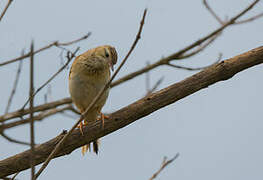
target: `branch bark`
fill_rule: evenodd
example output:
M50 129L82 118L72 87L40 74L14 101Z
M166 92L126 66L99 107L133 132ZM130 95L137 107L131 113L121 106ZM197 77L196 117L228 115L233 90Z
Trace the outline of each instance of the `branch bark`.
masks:
M214 31L210 33L196 41L182 49L166 57L159 59L155 63L147 65L146 67L140 69L112 82L110 86L111 88L115 87L136 77L143 74L148 72L160 66L169 65L172 61L185 59L197 54L202 51L216 39L222 32L225 29L231 25L235 25L238 18L239 18L251 10L260 0L256 0L242 11L232 18L227 22L223 25ZM73 103L70 97L59 100L53 102L37 106L33 111L35 112L52 109L58 106ZM29 109L21 109L0 116L0 122L2 122L29 114ZM34 54L54 46L59 46L59 47L68 45L79 41L87 38L90 34L73 41L67 43L63 43L55 42L44 47L34 52ZM26 55L1 63L0 62L0 66L14 62L20 60L29 56L29 52ZM256 18L261 17L260 13L259 15L255 16ZM250 22L250 20L246 20L246 22Z
M101 128L101 122L97 121L83 128L84 136L76 129L68 138L63 146L56 154L54 158L68 154L80 147L97 139L113 132L134 122L139 119L148 115L155 111L175 102L183 98L209 86L217 82L229 79L239 72L256 65L263 63L263 46L252 50L245 53L221 62L209 67L198 73L180 82L174 84L157 92L151 94L117 111L111 114L109 118L104 121L104 129ZM23 170L30 168L30 149L21 153L0 161L0 177L4 177ZM56 145L65 135L68 132L64 131L63 133L48 141L35 147L35 163L39 164L45 161Z

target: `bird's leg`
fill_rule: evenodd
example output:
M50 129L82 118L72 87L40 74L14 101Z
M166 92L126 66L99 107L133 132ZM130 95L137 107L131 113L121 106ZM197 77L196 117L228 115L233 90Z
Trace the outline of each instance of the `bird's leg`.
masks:
M83 137L84 135L83 130L83 126L86 126L87 124L87 123L84 119L84 124L83 121L80 122L78 126L78 128L79 128L82 135Z
M78 126L77 128L79 128L82 135L83 136L84 136L83 131L83 122L81 121Z
M97 119L102 121L102 129L104 129L104 121L105 119L109 119L109 116L106 115L100 112L100 117L101 118Z

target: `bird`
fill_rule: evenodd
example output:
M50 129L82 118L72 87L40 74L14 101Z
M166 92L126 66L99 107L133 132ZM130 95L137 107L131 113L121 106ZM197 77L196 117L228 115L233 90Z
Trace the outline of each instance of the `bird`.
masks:
M114 71L114 66L117 62L118 57L117 52L115 48L109 45L103 45L89 50L78 56L74 60L70 69L69 76L69 92L71 96L73 102L80 112L81 114L85 112L86 109L104 86L107 84L110 79L111 75L111 70ZM102 124L104 127L104 118L108 118L101 111L108 97L109 93L109 88L104 91L104 92L99 99L84 118L84 123L81 122L78 126L83 136L82 126L95 121L98 119L102 119ZM99 149L99 139L93 141L93 150L97 155ZM90 152L90 144L82 146L82 153L83 155L89 150Z

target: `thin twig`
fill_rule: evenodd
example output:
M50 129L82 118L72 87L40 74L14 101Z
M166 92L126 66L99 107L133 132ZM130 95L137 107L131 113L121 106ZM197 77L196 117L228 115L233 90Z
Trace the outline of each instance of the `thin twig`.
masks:
M32 97L33 97L42 89L51 81L64 69L66 68L71 61L75 56L78 50L79 50L79 46L73 53L70 52L68 52L67 61L64 65L65 66L63 66L53 75L42 85L35 91ZM24 109L30 100L32 98L29 98L26 102L21 109ZM70 53L70 55L68 54Z
M153 180L154 179L159 175L162 170L170 164L176 159L179 157L179 153L177 153L172 159L168 160L167 159L165 156L164 159L160 168L157 172L155 172L149 180Z
M34 55L40 52L50 48L54 46L56 47L72 45L72 44L86 39L91 35L90 31L89 33L80 38L77 39L69 42L61 43L57 41L54 42L39 49L35 51L34 50ZM10 60L4 61L1 63L0 62L0 66L6 65L12 63L13 63L17 61L22 60L30 56L30 52L24 55Z
M140 120L144 117L181 100L214 84L228 80L237 74L241 72L257 65L263 64L263 46L261 46L221 62L213 66L191 76L179 82L175 83L156 92L147 97L145 97L126 106L109 115L109 119L105 119L104 125L104 129L101 128L101 121L96 121L83 128L83 134L77 129L70 135L60 150L55 154L54 158L68 155L78 148L99 138L103 137L129 125L130 124ZM31 151L27 150L7 158L0 161L0 178L4 177L29 168L30 164L29 158ZM37 155L36 158L37 164L44 162L57 145L60 140L65 136L66 132L64 130L63 133L35 147ZM19 161L19 167L17 164Z
M7 177L3 177L3 178L0 179L2 180L15 180L15 179Z
M188 46L181 50L167 57L161 59L152 64L149 65L141 69L127 75L111 83L111 88L123 83L151 70L155 68L163 65L167 65L167 61L171 62L169 61L180 59L180 57L185 57L190 55L195 52L195 51L190 53L191 54L185 54L185 53L194 48L205 42L206 42L207 39L212 39L214 34L219 34L228 26L237 21L234 20L236 20L249 10L258 2L258 1L259 0L255 1L243 11L236 16L231 19L227 24L221 27L204 37ZM39 108L33 110L40 111L54 108L60 105L73 103L71 102L73 101L69 98L66 98L59 100L49 103L46 105L44 104L39 106ZM0 122L2 122L16 117L20 117L21 115L25 115L29 113L29 110L28 112L26 108L23 112L19 110L9 113L0 116ZM201 49L199 49L195 50L197 51ZM202 45L205 46L205 44Z
M21 172L19 172L15 173L15 174L11 179L11 180L15 180L16 176Z
M177 60L181 59L185 59L193 56L199 53L204 50L205 50L206 46L207 47L215 41L217 37L220 37L218 36L222 34L220 33L217 34L206 42L205 42L201 45L198 47L197 48L197 49L193 51L188 53L189 54L184 54L180 56L177 58L175 59Z
M32 40L30 51L31 52L30 61L30 89L29 93L30 101L30 137L31 155L31 179L34 180L35 178L35 142L34 125L34 117L33 119L34 114L33 110L34 102L34 66L34 44Z
M192 71L202 70L209 67L213 66L213 65L218 63L222 58L222 53L219 53L219 56L217 60L213 63L207 66L199 67L195 68L183 66L175 65L170 63L170 62L166 64L169 66L179 69L187 70Z
M30 143L18 140L15 139L10 137L3 132L1 132L1 136L3 137L7 140L11 142L23 145L25 145L29 146L30 144Z
M222 25L224 24L224 21L220 20L222 19L220 18L219 17L215 12L209 5L207 2L207 0L203 0L203 2L205 6L207 9L216 20Z
M146 96L154 92L160 85L163 81L164 80L164 76L162 76L155 84L152 88L148 90Z
M61 46L68 46L83 40L87 39L91 34L91 32L87 32L89 33L87 34L82 37L78 38L78 39L67 42L61 43L58 42L56 46L60 47Z
M17 86L19 79L20 75L23 62L24 61L20 61L18 67L17 72L16 74L14 83L13 88L12 90L9 98L8 101L5 111L5 114L8 113L9 110L14 96L16 92Z
M37 106L34 107L33 112L38 112L52 109L53 108L57 108L55 107L67 104L71 104L72 102L73 101L69 98L66 98L55 101ZM21 117L30 113L30 110L28 109L24 109L23 111L19 110L9 113L5 114L1 116L0 117L0 122L4 122L11 119Z
M51 93L52 95L51 90L51 85L49 84L47 88L47 91L44 95L44 104L48 103L48 99L51 99Z
M241 24L253 21L259 18L263 17L263 12L259 14L247 19L243 20L242 20L235 22L235 25Z
M115 81L111 84L111 88L112 87L116 86L122 83L132 79L155 68L159 66L160 66L164 65L173 60L179 60L182 55L183 55L190 50L198 46L219 33L221 33L224 29L230 25L234 24L236 20L246 13L247 12L256 5L259 1L260 0L255 0L255 1L242 11L232 18L226 23L224 25L212 32L200 39L196 41L190 45L175 53L170 55L170 56L163 58L150 65L143 68L127 75Z
M15 94L16 90L20 75L22 66L22 62L20 62L18 66L18 68L15 79L12 91L11 92L10 96L8 100L7 106L5 111L5 115L8 112L12 102L12 100ZM6 135L3 131L4 130L3 128L0 132L0 135L6 139L11 142L20 144L25 145L30 145L26 142L20 141L12 138ZM5 126L4 122L2 122L2 125L1 123L0 128L1 126Z
M1 15L0 16L0 21L1 21L7 11L7 10L13 1L14 0L8 0L8 2L5 7Z
M54 108L47 111L44 111L33 117L34 122L43 120L45 118L50 117L50 116L55 114L65 112L63 111L69 110L74 112L72 105L68 105L62 108ZM30 118L25 118L27 119L24 119L8 123L7 123L0 125L0 133L5 130L8 129L19 126L25 124L30 123Z
M12 100L15 94L17 86L21 71L22 66L22 62L20 62L18 68L16 75L15 82L14 80L14 84L11 94L9 98L5 112L7 113L4 114L8 114L7 112L8 112L11 105ZM0 131L0 135L7 140L11 142L23 145L30 145L30 143L18 140L15 139L10 137L4 133L4 129L2 129L0 128L1 129ZM2 121L2 125L1 123L0 127L4 126L7 126L4 123L4 121ZM22 53L23 55L23 50Z
M140 27L135 40L131 47L126 56L107 84L104 87L97 95L90 104L85 111L81 116L79 120L74 125L70 130L59 142L43 164L35 176L37 180L37 178L41 173L46 168L48 164L56 154L61 147L64 143L67 138L74 130L78 125L86 116L90 110L95 104L99 99L103 93L109 86L112 81L118 73L127 60L130 55L131 54L140 38L140 37L144 23L145 18L147 11L147 9L145 9L143 15L140 25Z

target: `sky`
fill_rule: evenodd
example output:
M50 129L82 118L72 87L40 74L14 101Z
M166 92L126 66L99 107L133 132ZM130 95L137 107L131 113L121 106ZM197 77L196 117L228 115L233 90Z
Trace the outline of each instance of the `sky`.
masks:
M258 65L241 72L229 80L212 85L173 104L163 108L132 124L102 138L99 155L92 153L82 156L80 148L68 155L53 160L38 179L128 179L148 179L158 170L164 157L172 158L179 152L179 157L160 174L156 179L179 179L183 180L194 179L233 180L262 179L263 146L261 142L263 134L262 109L262 99L263 85L261 81L263 65ZM180 1L166 0L162 1L146 0L123 1L119 0L108 1L104 0L90 1L78 0L74 1L52 0L40 1L26 0L13 2L0 24L0 62L19 56L24 48L29 51L30 42L34 40L36 49L46 45L56 40L64 42L76 39L90 32L93 34L86 40L68 47L73 50L79 46L81 54L89 49L100 45L109 44L116 47L119 57L118 66L129 49L137 33L144 8L149 8L141 39L122 70L118 75L117 79L125 75L145 66L147 62L154 63L162 57L170 55L211 32L221 25L211 16L204 6L201 0L192 0ZM200 54L174 64L192 67L206 66L217 60L219 53L223 53L222 59L227 59L262 45L263 18L252 22L227 28L215 42ZM112 89L103 111L107 113L113 112L141 98L146 94L145 74ZM61 50L53 48L35 55L35 88L39 87L62 66L63 61L60 57ZM36 143L42 143L58 135L64 129L70 129L77 120L77 116L71 118L61 115L57 115L36 123ZM49 90L48 101L58 100L69 96L68 87L68 76L68 67L35 97L35 104L44 104L44 96ZM164 80L157 89L161 89L186 78L196 73L167 67L159 67L149 73L151 86L163 76ZM18 63L0 67L1 94L0 99L0 113L3 114L12 88ZM234 16L250 4L252 0L230 0L215 1L210 0L209 3L222 19ZM19 109L27 100L29 92L29 64L27 58L24 62L16 94L10 112ZM3 159L28 149L28 147L11 143L0 137L0 158ZM6 131L7 134L18 139L29 141L29 124ZM261 0L243 19L261 13L263 4ZM30 179L30 173L29 169L18 174L18 179ZM1 11L7 1L0 1Z

